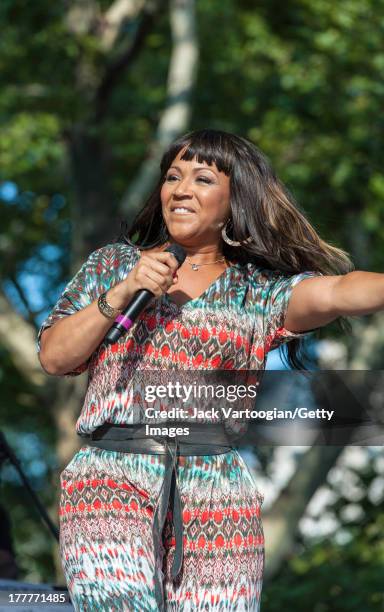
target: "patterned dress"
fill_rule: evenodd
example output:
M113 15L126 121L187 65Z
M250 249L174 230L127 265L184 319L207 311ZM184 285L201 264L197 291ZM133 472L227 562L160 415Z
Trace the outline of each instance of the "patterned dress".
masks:
M263 497L253 476L237 450L217 455L179 457L177 469L178 482L183 508L183 536L184 554L182 570L176 582L171 580L171 569L175 546L172 512L168 512L160 551L155 551L152 538L152 521L164 478L164 456L110 451L84 445L61 473L60 528L60 553L70 595L76 610L116 612L122 610L153 612L158 610L181 611L259 611L264 563L264 539L260 513ZM291 333L283 327L292 287L315 272L287 276L249 264L228 267L200 296L179 307L167 293L151 301L130 330L114 345L101 344L86 362L66 375L73 376L88 370L88 385L83 407L76 425L77 434L87 434L104 423L129 424L136 423L135 398L129 383L136 372L154 371L263 370L268 351L304 333ZM138 249L117 242L94 251L64 290L57 303L39 331L38 348L42 331L64 316L70 315L91 304L101 293L124 279L140 258ZM160 584L161 598L157 595Z

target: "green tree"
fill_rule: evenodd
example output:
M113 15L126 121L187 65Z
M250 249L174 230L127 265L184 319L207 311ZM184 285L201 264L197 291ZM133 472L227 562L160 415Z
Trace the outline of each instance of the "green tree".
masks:
M381 161L383 83L381 77L384 60L382 47L384 0L336 3L325 0L290 0L282 6L276 2L170 0L169 5L161 0L79 0L69 3L50 3L45 0L4 0L1 6L0 112L2 119L0 146L0 180L14 182L20 191L16 200L1 202L0 263L3 281L0 292L1 368L2 375L1 422L9 425L17 414L21 431L32 427L47 434L47 444L56 446L59 469L68 463L74 451L74 422L82 402L86 377L69 380L48 378L41 370L35 353L35 334L44 311L52 306L64 282L77 270L90 251L107 242L117 233L121 217L130 221L154 183L162 150L178 135L189 130L208 126L232 131L248 137L267 153L275 167L324 238L350 251L358 269L381 270L382 255L384 182ZM354 323L354 337L342 339L348 346L344 367L379 368L384 346L382 312ZM23 274L33 271L46 279L44 303L36 311L23 282ZM326 479L325 452L317 451L315 460L307 458L314 483ZM303 513L313 491L309 486L294 512ZM275 556L276 572L284 557L275 546L269 557ZM279 513L283 523L289 516L290 505ZM56 505L48 491L47 503ZM52 255L50 243L59 247Z

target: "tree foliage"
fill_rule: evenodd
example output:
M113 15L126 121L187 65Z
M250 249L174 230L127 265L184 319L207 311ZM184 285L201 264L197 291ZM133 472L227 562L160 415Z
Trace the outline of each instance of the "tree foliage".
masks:
M64 2L3 0L0 7L1 30L0 51L0 113L2 125L0 143L0 265L5 308L0 314L5 319L13 308L27 324L37 328L45 312L50 309L71 273L92 249L110 241L118 230L122 198L148 156L163 109L170 101L167 81L172 45L168 5L162 1L138 2L140 9L122 18L117 27L111 27L111 10L118 4L109 0ZM186 130L210 127L228 130L249 138L267 154L279 174L324 238L350 252L358 268L382 271L384 176L381 161L383 80L384 55L382 47L384 20L384 0L332 2L328 0L251 1L247 0L196 0L197 35L200 59L191 101L191 117ZM373 600L367 606L355 590L351 607L342 607L346 591L343 580L352 574L349 564L340 564L339 546L319 544L297 558L269 591L267 605L273 610L304 602L302 609L313 609L309 598L326 592L333 572L340 571L340 590L331 592L320 611L331 609L376 610ZM49 394L19 369L5 340L1 352L0 427L17 423L18 432L42 431L50 459L58 437L56 414L49 406ZM357 564L365 558L373 573L360 569L365 592L376 593L376 576L383 559L381 549L370 546L369 525L356 531L341 557ZM18 503L23 494L13 481L13 492L4 489L12 507L19 506L13 528L20 552L26 545L26 530L39 532L38 522ZM36 561L32 574L25 568L24 577L52 580L52 560L47 543L35 548ZM49 485L41 492L47 503L52 503ZM373 530L381 519L372 515L369 522ZM350 341L351 356L359 347Z

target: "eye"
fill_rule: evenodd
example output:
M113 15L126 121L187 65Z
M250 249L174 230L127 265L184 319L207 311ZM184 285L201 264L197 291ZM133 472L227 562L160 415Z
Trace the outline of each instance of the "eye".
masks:
M199 181L203 181L202 182L207 184L211 184L212 182L209 178L201 176L200 176L195 180ZM169 174L171 175L166 176L166 181L172 181L173 183L173 179L178 178L176 175Z

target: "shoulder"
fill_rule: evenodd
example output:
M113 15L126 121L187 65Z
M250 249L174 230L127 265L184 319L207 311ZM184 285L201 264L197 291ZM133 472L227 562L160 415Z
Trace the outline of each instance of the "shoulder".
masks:
M76 278L77 282L80 282L82 286L86 285L91 293L96 291L96 293L113 285L126 277L126 276L135 264L137 260L138 249L122 243L109 243L91 252L83 265Z
M288 273L280 270L261 267L253 263L248 263L240 267L243 282L248 287L248 298L252 303L265 304L284 303L289 300L293 288L304 279L311 278L320 274L319 272L309 271L305 271L297 273Z
M139 252L137 248L128 245L124 243L119 242L117 243L110 243L99 248L92 252L89 256L86 263L91 266L97 266L101 272L103 270L109 270L118 268L127 264L136 257Z
M66 290L76 291L84 291L94 298L102 292L125 278L135 264L137 260L138 249L122 243L109 243L91 252L78 272L67 287Z
M320 272L312 271L305 271L293 273L290 273L275 269L270 269L258 266L252 263L248 263L243 267L246 274L252 284L264 288L270 288L276 285L280 285L293 286L297 283L306 278L316 276L321 274Z
M138 249L127 244L122 242L118 242L114 243L109 243L93 251L90 255L97 258L104 257L130 257L134 254L138 252Z
M244 264L237 264L236 266L245 280L249 283L250 286L260 289L264 289L268 287L272 284L280 280L289 278L289 275L286 275L279 271L261 267L254 263L246 263Z

